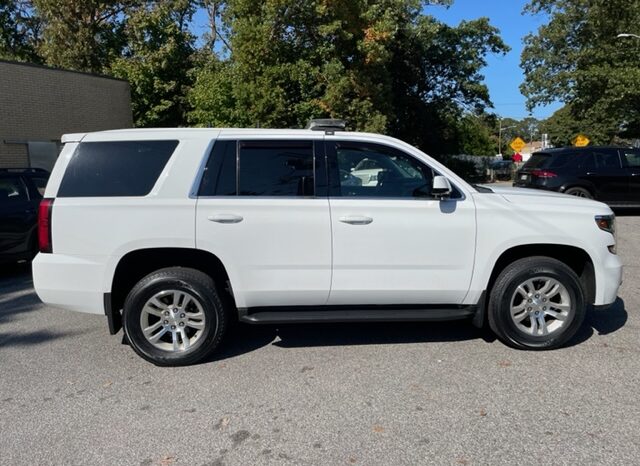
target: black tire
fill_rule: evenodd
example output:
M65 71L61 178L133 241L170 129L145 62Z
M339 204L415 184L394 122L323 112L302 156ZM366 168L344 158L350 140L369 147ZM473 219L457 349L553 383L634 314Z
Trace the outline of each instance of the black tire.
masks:
M228 314L217 292L214 282L211 277L197 270L188 268L175 267L158 270L148 275L138 282L130 292L125 300L123 312L123 327L131 346L139 356L159 366L180 366L193 364L208 356L218 347L226 332L228 321ZM195 344L187 349L172 351L160 349L155 346L144 336L141 326L141 314L144 306L152 297L163 290L177 290L187 292L198 301L205 315L204 326L202 333Z
M567 189L566 189L564 193L566 194L584 198L589 199L594 199L594 197L591 192L587 189L582 187L571 187Z
M579 279L575 272L563 262L547 257L540 256L521 259L508 265L498 276L491 291L488 307L488 320L491 328L501 341L513 348L533 350L548 350L560 347L574 336L584 321L586 311L584 293ZM513 297L519 285L534 278L547 277L554 279L564 286L570 299L570 305L569 316L561 327L545 336L528 334L518 328L511 315L511 306Z

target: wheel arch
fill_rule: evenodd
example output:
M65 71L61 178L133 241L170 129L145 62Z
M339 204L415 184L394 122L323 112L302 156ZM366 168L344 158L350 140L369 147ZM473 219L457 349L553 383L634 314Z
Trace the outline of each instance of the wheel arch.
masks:
M539 243L533 244L521 245L512 247L506 250L500 255L495 263L487 284L487 292L490 293L494 283L500 273L506 266L515 261L526 257L539 256L549 257L561 261L571 268L579 277L585 293L585 298L589 303L593 303L595 299L596 278L593 260L587 251L575 246L556 244L550 244Z
M121 311L128 293L140 279L156 270L169 267L186 267L198 270L212 277L223 301L235 307L235 302L227 270L221 260L215 255L207 251L193 248L145 248L131 251L124 255L118 262L115 268L109 293L105 294L105 313L108 317L110 333L114 334L118 332L122 326Z
M473 321L475 326L481 327L486 320L487 304L494 284L498 276L506 266L522 258L537 256L549 257L561 261L570 267L578 276L582 285L587 303L594 303L596 292L596 275L593 260L587 251L575 246L559 244L534 243L510 247L501 253L494 265L479 303L479 309Z

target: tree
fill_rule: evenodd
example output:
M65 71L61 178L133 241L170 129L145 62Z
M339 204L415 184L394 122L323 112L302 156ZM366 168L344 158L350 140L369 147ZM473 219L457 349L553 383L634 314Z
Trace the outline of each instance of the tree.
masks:
M489 156L495 156L497 149L497 142L493 136L492 132L491 117L484 115L484 118L471 114L465 116L458 121L456 139L458 142L458 154Z
M114 59L109 68L112 75L128 80L131 86L133 115L135 126L179 126L184 124L188 107L186 95L192 81L191 72L194 62L194 46L195 38L189 30L189 26L194 10L194 4L188 0L166 0L162 2L145 3L129 7L124 10L126 21L122 32L126 45L121 56Z
M486 18L462 23L457 27L450 27L421 12L429 2L414 0L380 0L368 2L355 2L348 0L267 0L257 5L253 0L229 0L221 16L224 25L230 33L229 59L220 60L214 57L196 76L196 82L189 97L194 109L189 116L192 122L199 125L301 127L312 117L346 118L351 129L389 133L401 137L436 154L459 151L456 124L466 110L480 111L490 103L480 70L485 64L484 56L489 52L500 53L508 50Z
M138 2L132 0L117 2L102 0L33 0L36 14L40 17L43 23L42 38L37 51L47 65L68 69L98 73L104 72L113 56L118 55L124 45L122 35L125 7Z
M591 121L584 118L575 118L575 112L570 105L566 105L557 111L550 117L540 124L545 133L549 134L551 144L556 147L569 146L573 144L573 140L578 134L585 133L589 138L592 144L606 145L612 142L609 132L609 128L598 121Z
M40 39L41 21L34 13L31 2L24 1L0 0L0 58L12 60L25 61L39 63L42 61L37 52L38 43Z
M525 10L533 14L545 13L551 20L534 34L527 36L522 56L522 64L525 74L525 82L521 87L522 91L528 98L529 107L560 100L569 105L556 119L562 121L570 118L579 123L580 131L603 142L610 142L618 135L633 137L640 137L640 68L637 63L640 56L640 40L615 38L621 32L638 32L637 26L640 22L640 0L531 0Z

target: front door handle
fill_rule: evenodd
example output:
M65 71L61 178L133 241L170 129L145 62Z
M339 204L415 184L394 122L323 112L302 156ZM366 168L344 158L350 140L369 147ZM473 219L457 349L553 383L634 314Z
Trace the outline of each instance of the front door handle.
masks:
M216 214L208 217L208 220L213 222L225 224L232 224L241 222L244 218L242 216L234 214Z
M371 217L363 216L344 216L339 218L340 222L349 224L354 225L365 225L369 224L373 222L373 220Z

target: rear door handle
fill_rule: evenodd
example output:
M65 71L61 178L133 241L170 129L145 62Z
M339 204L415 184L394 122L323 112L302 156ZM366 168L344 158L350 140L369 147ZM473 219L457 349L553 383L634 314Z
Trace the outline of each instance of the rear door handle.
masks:
M349 224L354 225L365 225L369 224L373 222L373 220L371 217L363 216L344 216L339 218L340 222Z
M234 214L216 214L208 217L208 220L213 222L225 224L232 224L241 222L244 218L242 216Z

